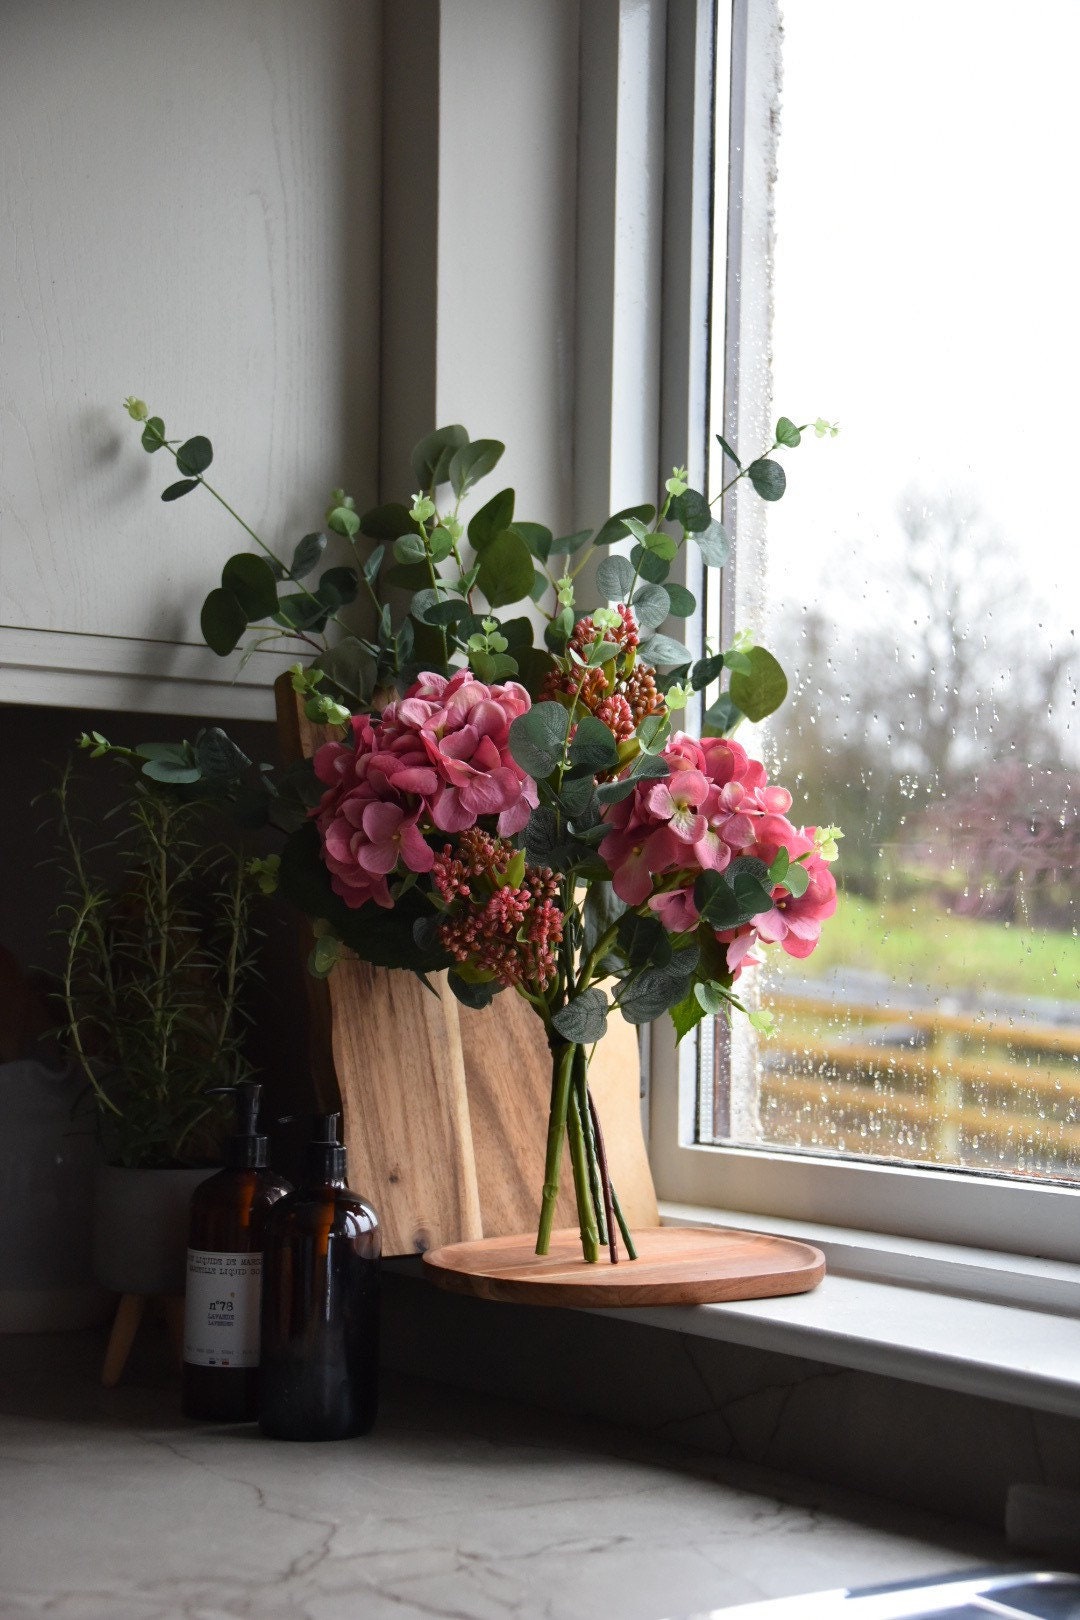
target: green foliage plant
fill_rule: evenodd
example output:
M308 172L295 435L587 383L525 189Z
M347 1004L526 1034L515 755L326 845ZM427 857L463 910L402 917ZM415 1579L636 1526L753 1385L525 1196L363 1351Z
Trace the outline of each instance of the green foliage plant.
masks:
M113 748L97 733L80 740L92 755L111 754L124 775L117 801L104 821L91 823L79 807L80 774L70 761L51 796L65 890L55 921L65 942L61 1034L95 1104L100 1140L108 1163L128 1168L163 1168L215 1164L225 1124L217 1089L246 1079L251 1069L243 1052L244 992L255 972L251 904L256 885L241 851L208 836L213 805L188 785L176 779L182 768L161 757L168 745L148 744L140 751Z

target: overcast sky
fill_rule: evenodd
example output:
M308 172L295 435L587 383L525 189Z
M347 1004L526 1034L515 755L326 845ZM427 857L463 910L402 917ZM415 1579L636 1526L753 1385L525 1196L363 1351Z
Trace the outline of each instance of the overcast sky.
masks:
M799 448L790 458L791 494L770 512L772 578L827 606L850 571L853 541L867 560L866 592L873 603L882 551L899 543L895 504L909 486L973 498L1021 558L1046 606L1047 632L1057 644L1075 635L1080 584L1080 524L1073 473L1080 416L1080 264L1076 164L1080 143L1080 0L1035 0L1023 7L991 0L788 0L784 7L785 65L777 193L774 366L776 408L802 421L820 414L841 420L840 438Z

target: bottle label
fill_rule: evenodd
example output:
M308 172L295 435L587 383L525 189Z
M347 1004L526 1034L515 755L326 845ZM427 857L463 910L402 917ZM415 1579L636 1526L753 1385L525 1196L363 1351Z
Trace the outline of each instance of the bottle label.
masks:
M253 1368L259 1365L262 1253L225 1253L188 1249L185 1306L184 1360L193 1365L228 1368Z

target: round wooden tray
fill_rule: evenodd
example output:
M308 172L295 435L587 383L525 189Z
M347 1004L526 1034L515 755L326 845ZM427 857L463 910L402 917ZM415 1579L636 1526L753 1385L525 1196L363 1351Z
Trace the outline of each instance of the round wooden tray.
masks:
M688 1305L778 1296L809 1291L821 1281L826 1268L823 1254L807 1243L735 1229L675 1226L648 1228L633 1233L639 1259L630 1262L621 1250L619 1263L612 1266L605 1251L594 1265L583 1261L577 1229L554 1232L548 1256L535 1255L535 1235L513 1235L444 1246L423 1255L432 1281L447 1289L498 1301L557 1306L620 1307L673 1304Z

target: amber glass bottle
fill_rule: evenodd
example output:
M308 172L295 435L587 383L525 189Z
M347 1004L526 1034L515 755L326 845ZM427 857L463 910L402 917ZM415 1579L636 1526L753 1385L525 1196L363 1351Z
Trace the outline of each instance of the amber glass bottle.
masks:
M346 1186L346 1150L337 1140L339 1115L321 1116L317 1137L310 1145L308 1171L300 1186L271 1210L266 1224L259 1424L265 1434L282 1439L330 1440L366 1433L374 1424L377 1409L379 1265L381 1241L375 1209Z
M257 1416L259 1398L260 1314L265 1216L274 1203L291 1191L290 1184L267 1168L268 1137L257 1134L257 1118L261 1088L253 1083L236 1087L237 1129L226 1141L225 1168L199 1185L193 1194L190 1213L181 1408L185 1416L220 1422L251 1421Z

